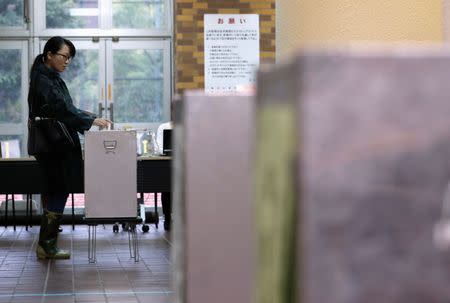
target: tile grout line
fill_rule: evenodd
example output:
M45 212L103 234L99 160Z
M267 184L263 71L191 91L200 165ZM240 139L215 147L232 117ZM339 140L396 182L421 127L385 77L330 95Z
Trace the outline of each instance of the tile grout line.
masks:
M124 267L121 261L118 253L116 248L113 244L113 242L110 237L109 240L110 244L114 251L118 260L122 270L124 273L136 299L137 299L138 303L141 303L139 299L136 294L135 289L130 280L128 276L127 272ZM127 233L131 232L127 230ZM130 241L130 238L128 238L128 241ZM138 255L139 253L139 249L137 253ZM140 256L139 254L139 257L141 260ZM137 228L136 226L135 228ZM128 234L127 236L129 236ZM136 236L137 238L137 235ZM138 239L137 240L138 242ZM130 246L130 243L129 244Z
M9 250L8 249L8 254L9 252L14 245L17 239L19 239L19 237L23 229L21 228L19 232L17 237L16 238L13 242ZM14 287L12 291L12 294L10 299L9 302L12 302L13 298L13 296L15 293L17 287L17 283L19 282L18 280ZM25 264L22 268L21 275L19 276L22 276L25 266ZM20 280L20 278L17 279ZM6 256L5 259L6 261Z
M106 303L108 303L109 302L108 298L106 294L106 290L105 285L103 279L103 277L101 276L99 268L96 260L95 265L97 273L101 286L103 289L103 295ZM95 237L95 242L97 242L97 234ZM105 228L105 226L103 223L103 227ZM95 254L97 253L95 248ZM97 233L96 230L95 233ZM94 244L97 245L97 243Z
M3 264L7 258L7 256L11 247L7 250L7 252L4 257L0 265L1 268L3 265ZM4 234L6 233L7 229L5 226L1 235L2 238L4 238Z
M170 252L169 258L168 259L165 255L164 257L168 262L171 269L173 264L171 259L170 258L172 253L171 252L173 248L172 242L168 240L166 234L164 234L162 238L168 243L170 248L169 252ZM173 234L173 229L170 232L169 230L170 234ZM173 228L173 224L172 227Z
M172 245L171 241L168 240L166 236L166 233L165 235L164 233L163 238L171 247ZM168 231L171 232L173 231Z
M63 293L31 293L15 294L10 296L13 298L16 297L68 297L76 295L83 296L101 295L120 296L125 296L133 294L136 292L125 292L95 292ZM135 294L149 295L166 295L173 294L173 291L140 291ZM11 295L8 295L0 294L0 299Z
M4 259L0 265L1 266L3 266L3 264L7 258L7 257L9 253L12 249L15 243L18 238L17 234L16 237L11 242L11 243L10 247L9 247ZM2 235L2 237L5 232L6 234L7 228L8 227L5 227L3 232ZM18 231L16 230L17 231L12 231L15 233Z
M47 292L47 288L48 282L52 260L51 259L47 261L47 271L45 281L44 283L43 294L41 301L41 303L44 303L45 301L45 295Z
M70 236L71 242L71 252L72 276L72 292L75 300L75 290L76 292L75 285L75 271L74 258L75 260L74 253L74 231L75 230L71 229L70 230L71 238Z
M12 294L14 295L16 292L17 286L24 272L26 265L27 262L33 247L33 246L35 242L35 238L37 237L34 237L33 242L31 246L25 259L25 262L22 268L20 276L15 286L14 286ZM24 229L22 228L21 227L19 234L18 239L22 233ZM11 301L12 299L14 297L11 297Z

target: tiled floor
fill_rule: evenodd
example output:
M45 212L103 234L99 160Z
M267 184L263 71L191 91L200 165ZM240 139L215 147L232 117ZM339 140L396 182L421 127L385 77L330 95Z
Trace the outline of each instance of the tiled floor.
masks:
M161 225L158 230L151 224L149 233L143 233L138 225L138 233L140 258L138 263L130 258L127 233L120 228L119 233L112 233L112 225L98 225L97 230L97 263L88 263L88 227L83 225L77 225L74 232L69 226L63 226L64 231L60 234L59 247L71 250L72 256L70 260L40 261L36 258L35 252L39 227L35 226L26 231L24 227L20 227L14 232L12 227L0 227L0 303L56 302L60 303L71 302L95 303L99 302L144 303L166 303L173 302L174 295L170 287L170 249L171 245L169 234L163 230Z

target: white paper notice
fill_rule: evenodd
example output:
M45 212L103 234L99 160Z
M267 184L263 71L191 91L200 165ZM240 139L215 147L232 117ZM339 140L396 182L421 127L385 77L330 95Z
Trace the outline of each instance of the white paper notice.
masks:
M236 91L242 87L255 85L256 79L256 71L259 65L259 15L255 14L204 14L204 42L205 64L205 91L209 93L232 92Z

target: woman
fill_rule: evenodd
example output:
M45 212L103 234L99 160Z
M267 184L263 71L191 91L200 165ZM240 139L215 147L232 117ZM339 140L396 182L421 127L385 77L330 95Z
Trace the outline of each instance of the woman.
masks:
M68 150L58 152L42 153L35 156L44 173L48 185L42 194L43 212L37 249L37 258L42 259L70 259L70 253L60 249L56 246L59 225L69 193L68 184L73 177L82 174L82 160L81 147L77 132L82 133L93 125L106 128L112 122L106 119L99 118L78 109L73 104L71 97L65 84L59 74L64 71L75 55L76 50L72 42L61 37L52 37L46 43L42 54L37 56L31 69L30 84L28 97L29 113L29 118L41 117L54 118L66 125L76 146Z

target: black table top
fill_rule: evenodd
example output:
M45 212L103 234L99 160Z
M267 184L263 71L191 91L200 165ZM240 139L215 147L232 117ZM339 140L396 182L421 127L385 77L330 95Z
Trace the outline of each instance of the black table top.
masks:
M18 158L0 159L0 194L10 194L14 193L19 194L35 194L40 193L45 184L45 180L42 175L41 170L34 157L28 158ZM171 191L171 157L159 156L161 157L137 157L137 192L167 192ZM70 182L72 186L70 190L74 193L80 193L84 192L84 180L83 176L79 176Z

